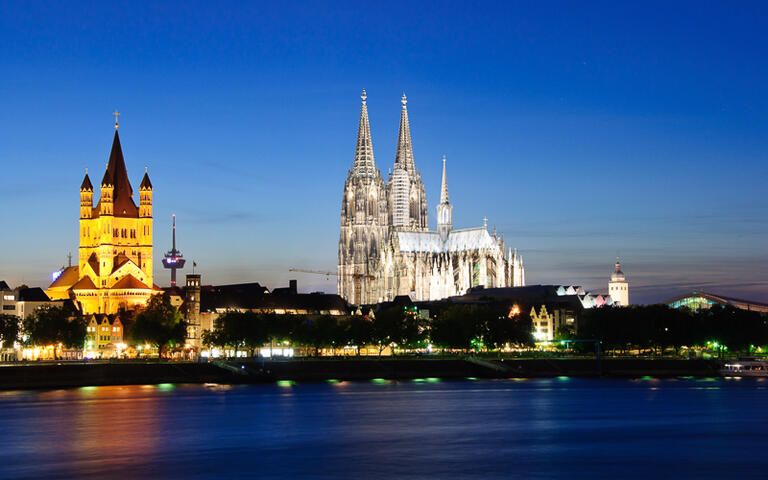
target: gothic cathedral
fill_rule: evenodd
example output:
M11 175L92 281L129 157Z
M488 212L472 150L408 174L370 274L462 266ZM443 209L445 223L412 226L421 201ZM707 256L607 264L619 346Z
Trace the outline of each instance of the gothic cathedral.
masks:
M153 188L146 170L139 187L139 207L134 202L132 186L129 181L117 129L119 125L115 122L115 133L107 167L100 186L100 198L97 205L93 206L94 189L87 172L80 187L80 240L78 264L64 269L60 275L49 287L47 293L51 299L73 299L84 314L97 313L113 314L120 309L127 309L146 304L150 296L157 292L153 282L152 202Z
M429 231L425 189L420 173L415 166L405 94L401 99L402 109L394 167L386 184L375 164L367 107L367 94L363 91L355 157L345 182L341 208L341 228L338 253L338 293L353 305L370 304L390 300L399 295L408 295L416 301L435 300L463 294L470 288L482 286L489 287L523 286L525 282L522 259L514 250L507 253L503 235L489 234L486 223L482 227L454 230L452 223L452 206L449 201L445 157L443 164L440 202L437 206L437 231Z

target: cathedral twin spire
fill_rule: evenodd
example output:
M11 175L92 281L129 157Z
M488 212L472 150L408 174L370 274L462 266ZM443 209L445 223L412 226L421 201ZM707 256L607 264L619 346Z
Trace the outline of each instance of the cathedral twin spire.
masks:
M406 105L407 101L406 95L403 93L401 100L402 105L400 125L398 137L398 142L395 161L395 168L404 168L412 178L415 174L415 167L407 109Z
M362 102L358 131L355 157L353 167L353 174L356 176L373 177L376 172L368 114L366 101L367 97L366 91L364 89L361 96Z
M367 95L364 89L361 95L362 103L357 138L355 157L353 165L353 173L357 176L374 176L376 171L367 107ZM401 116L395 162L395 168L404 168L411 178L415 176L415 165L407 109L407 96L403 94L401 100L402 105Z

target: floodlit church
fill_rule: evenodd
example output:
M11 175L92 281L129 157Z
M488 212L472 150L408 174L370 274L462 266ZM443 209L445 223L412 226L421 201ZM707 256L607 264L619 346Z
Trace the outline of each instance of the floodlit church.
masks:
M46 291L51 300L70 299L75 301L85 314L97 313L112 314L121 309L127 309L146 304L150 297L159 290L153 283L152 200L153 188L146 170L139 187L139 206L134 201L134 193L128 177L116 124L114 137L108 164L100 185L100 199L94 208L93 203L94 188L88 175L87 171L80 187L80 240L78 264L64 269Z
M338 293L350 303L359 305L388 301L399 295L408 295L415 301L435 300L463 294L470 288L480 286L489 287L525 286L525 276L522 258L512 249L507 250L503 236L489 233L486 224L476 228L453 229L452 206L449 200L445 157L443 157L441 195L437 210L437 231L429 231L425 186L415 165L405 95L403 95L398 142L393 170L385 183L375 163L366 101L368 96L363 92L354 163L345 182L341 208L341 227L338 255Z

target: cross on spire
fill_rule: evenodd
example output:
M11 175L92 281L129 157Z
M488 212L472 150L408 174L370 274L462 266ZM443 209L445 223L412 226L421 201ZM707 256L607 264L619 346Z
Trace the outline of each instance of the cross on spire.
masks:
M487 217L484 216L483 219L485 229L486 227L487 229Z
M112 113L115 117L115 129L117 130L119 126L118 119L119 114L117 107L113 113Z

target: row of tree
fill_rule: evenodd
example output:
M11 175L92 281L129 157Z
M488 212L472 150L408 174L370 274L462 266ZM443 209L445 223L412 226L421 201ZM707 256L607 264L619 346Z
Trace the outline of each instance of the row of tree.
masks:
M87 319L77 311L65 307L51 306L38 308L21 322L17 317L9 315L0 315L0 348L12 347L15 342L22 341L26 345L35 346L60 345L65 348L84 348L87 336ZM178 310L170 304L169 300L161 296L154 296L146 308L137 312L121 312L119 315L124 326L124 340L135 345L149 344L163 351L183 344L187 333L187 326Z
M279 344L287 341L292 344L313 347L316 351L322 348L335 348L347 346L361 347L377 346L380 353L389 346L396 346L400 349L419 349L431 344L436 348L465 350L484 348L501 348L507 344L532 345L531 326L530 318L526 316L510 318L487 306L469 305L451 305L442 309L439 316L429 321L421 318L407 308L396 306L378 311L370 318L358 315L344 316L322 316L314 317L230 311L217 318L214 330L203 332L203 344L251 352L267 344Z
M575 336L572 332L560 331L561 338L589 338L602 340L603 348L621 351L626 351L634 349L644 349L662 352L670 347L677 352L684 346L725 346L732 351L750 351L753 346L768 345L768 317L757 312L744 310L728 306L724 307L716 306L698 311L693 311L683 308L676 309L663 305L617 307L604 307L584 311Z
M506 345L533 346L531 319L524 311L510 318L504 311L485 305L445 304L439 306L437 315L426 321L406 307L396 306L377 311L371 318L360 316L316 316L282 315L232 311L219 316L213 330L203 332L204 345L251 352L265 345L287 343L320 349L350 346L361 347L377 346L380 353L388 346L396 346L400 349L420 349L430 345L438 349L464 350L499 349ZM599 339L605 350L627 351L640 349L662 352L671 348L678 352L681 347L723 345L734 351L750 351L752 347L768 345L768 318L764 314L727 307L715 307L697 312L660 305L608 307L585 310L578 320L576 329L562 327L556 331L556 339ZM0 347L6 348L23 339L26 345L60 344L66 348L82 348L86 340L86 320L77 312L58 307L39 308L21 323L15 316L0 315ZM187 326L178 310L164 296L153 297L146 308L136 313L122 313L126 342L136 345L151 344L162 352L184 344Z

